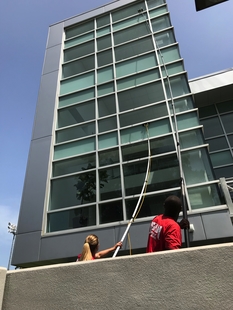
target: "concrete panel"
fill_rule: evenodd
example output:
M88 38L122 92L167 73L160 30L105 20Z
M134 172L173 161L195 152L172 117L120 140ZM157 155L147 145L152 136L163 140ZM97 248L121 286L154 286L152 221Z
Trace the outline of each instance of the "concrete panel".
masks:
M45 55L43 70L42 74L47 74L51 72L56 71L58 70L60 65L61 51L62 46L61 43L60 44L47 49Z
M37 231L42 229L42 223L44 207L44 203L46 192L47 175L48 171L48 165L50 153L51 137L46 137L46 138L35 140L31 142L26 174L19 217L17 228L17 234L25 233L30 232Z
M61 22L50 26L48 35L47 44L47 48L49 48L58 44L61 44L63 36L64 28L64 24L65 23Z
M206 310L232 309L233 300L232 287L233 270L232 266L233 244L226 244L155 253L105 259L92 261L33 268L16 271L11 271L7 273L6 283L2 309L12 310L77 309L126 309L155 309Z
M48 74L42 76L41 81L38 98L33 131L32 140L41 138L47 136L52 135L53 124L54 118L54 113L55 105L57 98L58 71L55 71Z
M0 309L2 309L2 304L4 292L5 287L6 273L7 272L6 268L0 267Z
M207 238L208 239L220 238L229 237L233 236L233 227L227 210L222 210L222 211L206 213L201 214Z
M38 232L34 232L16 235L15 243L14 248L12 260L12 265L16 265L16 266L22 263L33 262L38 262L39 257L40 241L41 235L41 231L36 231Z

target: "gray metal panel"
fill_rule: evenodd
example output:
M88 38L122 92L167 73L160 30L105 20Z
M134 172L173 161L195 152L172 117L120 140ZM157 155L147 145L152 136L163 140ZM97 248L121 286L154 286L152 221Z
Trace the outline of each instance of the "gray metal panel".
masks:
M52 135L53 124L54 116L54 112L56 100L57 90L58 71L55 71L48 74L42 76L41 81L38 99L36 112L32 140L47 136Z
M37 262L39 258L39 253L40 243L41 233L42 232L38 231L37 232L33 232L24 234L20 234L16 236L13 254L12 259L12 265L18 265L22 263L35 262Z
M17 233L23 233L36 231L41 230L42 224L43 215L44 207L44 202L46 190L48 167L49 158L50 154L51 136L45 138L32 141L31 143L27 167L20 211L18 223L17 228Z
M207 239L211 239L229 237L233 236L233 228L229 214L230 213L226 210L222 210L222 211L215 212L205 213L201 215L203 220L204 228L206 233Z
M51 26L50 25L48 36L47 44L47 48L49 48L58 44L61 44L64 30L64 23L62 22L55 24Z
M60 65L61 51L62 45L60 44L58 45L57 45L47 49L46 51L44 63L43 72L42 74L45 74L58 70Z
M192 215L188 216L189 223L194 225L194 232L190 233L189 232L189 237L191 242L193 241L206 240L206 237L202 221L200 214L196 214L198 215ZM184 243L184 239L185 241L183 230L182 231L182 239ZM180 217L178 221L182 220L181 219Z

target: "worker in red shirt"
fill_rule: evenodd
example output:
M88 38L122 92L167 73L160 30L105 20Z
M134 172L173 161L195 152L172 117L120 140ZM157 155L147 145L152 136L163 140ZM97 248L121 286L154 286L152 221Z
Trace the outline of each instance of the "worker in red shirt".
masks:
M178 216L181 210L181 206L182 204L180 199L176 196L169 196L164 203L164 213L155 217L152 221L149 232L147 247L146 251L147 253L168 250L179 249L182 244L182 240L181 229L189 229L189 221L186 219L182 219L181 223L177 223Z

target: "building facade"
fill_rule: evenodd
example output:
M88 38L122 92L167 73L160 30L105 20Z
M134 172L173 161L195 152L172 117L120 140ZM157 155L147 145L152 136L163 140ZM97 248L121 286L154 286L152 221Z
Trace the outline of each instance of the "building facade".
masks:
M104 247L110 246L120 239L137 204L143 195L140 211L130 231L132 244L125 240L121 254L127 254L130 247L136 253L145 251L149 223L153 216L161 212L164 199L171 194L180 195L180 181L183 176L189 218L195 229L190 235L191 244L201 244L231 238L233 233L229 209L230 202L225 197L214 172L219 167L210 163L218 160L219 156L208 152L208 142L203 135L203 126L209 128L205 107L200 110L203 116L200 123L198 117L198 109L195 105L170 18L169 12L165 0L153 0L141 1L117 1L56 24L50 27L34 125L12 263L18 266L30 266L48 263L74 261L81 248L86 235L91 232L98 235ZM149 162L150 174L148 178L146 191L141 195ZM232 117L232 109L226 112ZM232 157L232 146L228 145ZM233 138L229 134L228 143ZM226 104L220 106L225 110Z

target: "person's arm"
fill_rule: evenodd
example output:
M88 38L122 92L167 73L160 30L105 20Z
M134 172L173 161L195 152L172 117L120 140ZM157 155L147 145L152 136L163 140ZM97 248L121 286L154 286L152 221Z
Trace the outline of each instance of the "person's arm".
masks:
M98 259L103 257L109 254L109 253L114 251L118 246L122 247L122 242L117 242L119 243L116 243L113 247L100 251L95 254L95 258Z
M179 223L175 223L174 225L169 226L164 234L165 242L164 247L165 245L165 250L169 250L180 249L180 248L182 244L182 240L180 227L177 224Z
M183 219L177 224L179 225L181 229L189 229L190 225L189 221L187 220L189 219Z

